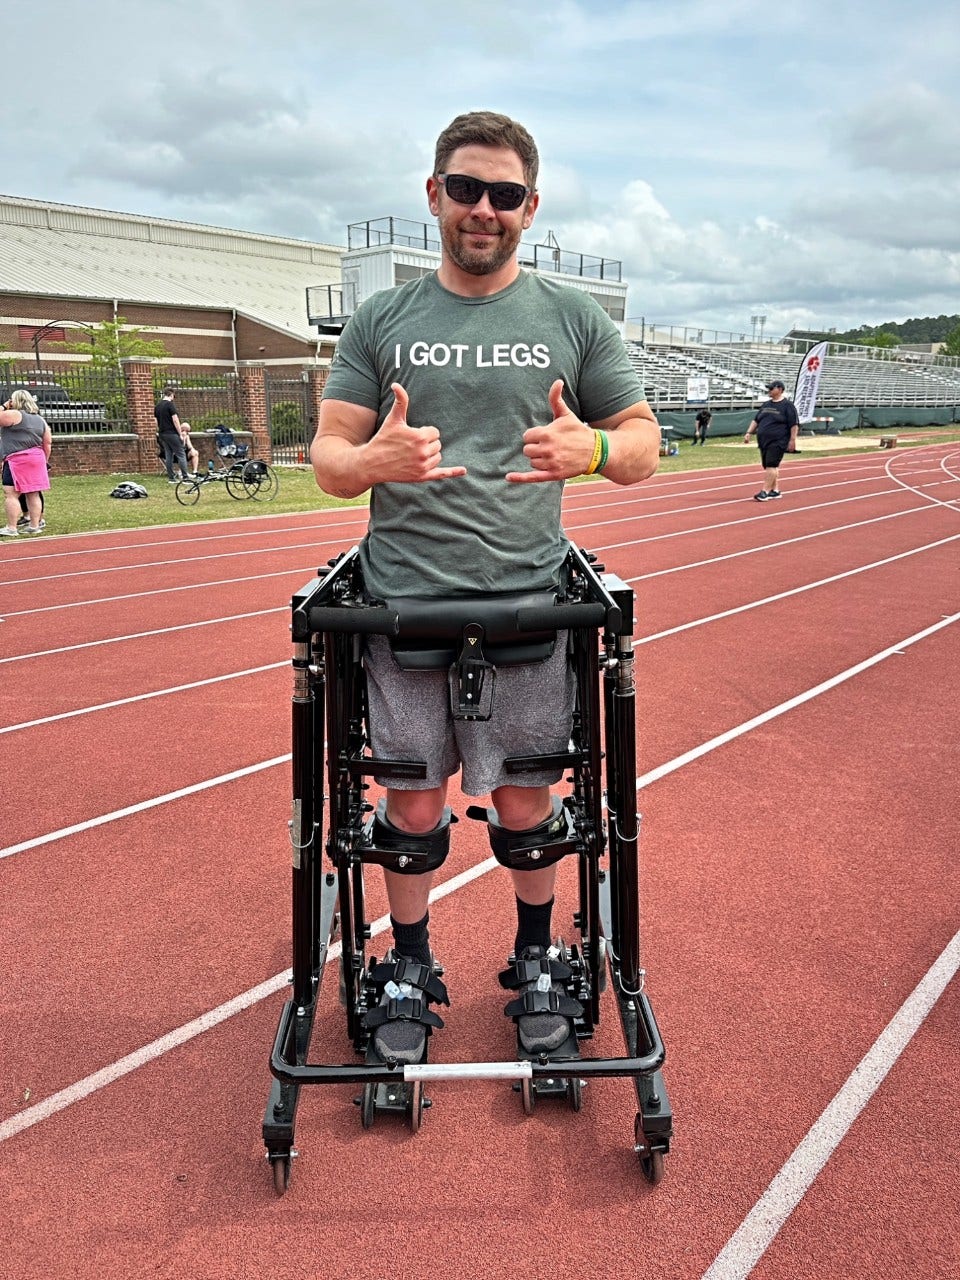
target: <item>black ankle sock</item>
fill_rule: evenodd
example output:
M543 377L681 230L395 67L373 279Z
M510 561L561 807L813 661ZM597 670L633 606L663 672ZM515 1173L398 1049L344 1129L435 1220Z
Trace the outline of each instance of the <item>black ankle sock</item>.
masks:
M515 953L518 957L525 948L532 946L547 948L551 945L551 918L554 901L553 897L546 904L536 905L526 903L518 897L516 900L518 925L515 943Z
M398 923L391 915L391 923L395 944L395 949L398 954L428 965L431 961L428 926L429 912L419 921L412 924Z

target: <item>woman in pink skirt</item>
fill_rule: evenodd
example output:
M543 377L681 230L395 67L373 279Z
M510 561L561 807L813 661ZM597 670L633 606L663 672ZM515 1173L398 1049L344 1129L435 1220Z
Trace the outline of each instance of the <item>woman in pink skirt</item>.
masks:
M20 514L20 495L26 499L28 522L25 533L38 534L43 529L41 492L50 489L47 463L51 452L52 436L49 426L39 412L37 403L27 390L17 389L0 411L0 452L6 521L6 527L0 530L0 536L18 537L17 521Z

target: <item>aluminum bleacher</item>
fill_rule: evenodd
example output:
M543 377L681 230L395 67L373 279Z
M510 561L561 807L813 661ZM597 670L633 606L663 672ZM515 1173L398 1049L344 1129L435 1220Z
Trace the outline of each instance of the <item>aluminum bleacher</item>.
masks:
M709 402L714 409L748 409L767 397L765 387L770 378L781 377L790 396L807 345L789 341L770 345L748 341L704 342L687 337L704 331L682 330L678 333L653 327L644 342L626 338L625 343L629 358L643 380L648 401L655 410L678 410L687 408L687 378L706 377L709 381ZM831 344L824 366L817 399L818 409L856 405L883 406L960 406L960 359L903 352L899 350Z

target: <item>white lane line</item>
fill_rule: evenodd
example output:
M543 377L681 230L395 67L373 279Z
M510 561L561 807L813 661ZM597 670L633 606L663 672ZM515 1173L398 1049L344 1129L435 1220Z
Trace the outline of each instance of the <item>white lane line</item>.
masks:
M288 753L283 755L229 772L152 798L19 843L0 850L0 860L107 824L262 771L289 762L292 756Z
M0 664L53 656L99 646L158 636L180 631L260 617L279 612L289 612L290 605L283 605L261 610L180 624L86 642L45 650L26 653L0 658Z
M902 492L894 488L871 493L806 505L799 508L781 507L773 511L767 509L752 516L724 521L706 526L697 525L693 527L612 544L591 545L591 551L595 553L657 542L664 542L671 539L733 528L760 520L774 520L778 518L793 517L822 509L881 497L900 496Z
M960 932L956 933L821 1114L703 1276L703 1280L744 1280L752 1271L908 1045L960 967Z
M869 525L918 513L928 513L931 507L925 505L839 526L835 526L775 542L748 547L737 551L686 564L674 565L667 568L638 575L625 579L629 583L635 583L692 569L708 566L730 560L792 545L809 540L865 527Z
M858 675L883 661L960 620L960 613L955 613L870 657L808 690L717 736L643 775L637 782L637 791L693 761L810 701Z
M0 1123L0 1143L32 1127L207 1031L211 1030L222 1022L284 989L291 982L292 972L288 969L280 973L94 1073ZM431 904L456 891L498 866L495 859L491 857L432 889L428 898ZM370 925L371 938L384 932L389 924L389 915L384 915ZM342 943L334 942L329 949L327 963L339 959Z
M194 583L95 599L63 602L31 609L4 612L3 617L8 619L95 605L141 599L151 596L164 595L188 591L205 590L211 587L237 585L248 582L258 582L271 578L307 574L316 576L316 569L313 565L262 574L249 575L237 578Z
M282 661L181 684L163 689L138 694L102 703L74 709L26 722L0 727L0 735L35 727L105 710L171 695L231 680L275 670L289 665L289 660Z
M129 534L134 530L89 531L84 533L52 535L49 542L43 543L51 549L31 556L30 563L42 560L115 553L121 551L135 551L161 547L167 548L206 542L220 542L228 539L281 537L303 532L320 532L343 525L365 524L368 517L367 507L355 508L363 514L363 519L336 521L271 529L239 529L231 532L203 533L187 536L143 542L112 543L102 546L72 549L60 546L61 538L65 541L87 537L113 537L120 533ZM217 522L206 522L184 527L205 530L216 526ZM331 514L344 515L354 508L328 508ZM150 527L156 530L180 528L185 526L160 525ZM247 517L246 522L266 519L270 517ZM299 517L305 513L289 513Z
M151 1061L231 1016L272 995L289 980L285 972L253 988L95 1073L0 1123L0 1143L34 1125ZM644 775L637 781L637 791L741 735L812 698L880 661L898 648L904 648L960 619L959 613L907 639L807 692L723 734ZM291 759L287 755L181 791L92 821L8 850L0 850L0 858L49 841L206 788L227 780L281 764ZM497 865L495 858L489 858L431 892L431 902L487 873ZM387 917L382 917L373 927L373 933L385 928Z
M655 633L650 634L633 641L634 648L689 630L721 620L831 584L870 571L960 540L960 534L955 534L932 543L921 546L805 584L710 615Z
M73 577L90 578L111 573L128 572L175 566L196 565L220 559L236 559L241 557L256 556L262 557L283 554L297 550L315 551L319 555L323 555L323 548L330 543L339 543L340 539L336 538L319 538L307 543L264 546L195 555L183 555L167 560L138 562L61 572L9 581L0 585L13 586L29 586L50 581L59 582Z

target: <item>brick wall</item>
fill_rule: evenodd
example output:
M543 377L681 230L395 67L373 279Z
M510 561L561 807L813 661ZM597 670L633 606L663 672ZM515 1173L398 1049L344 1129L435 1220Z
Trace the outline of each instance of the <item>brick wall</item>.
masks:
M134 434L113 435L103 433L87 435L54 435L51 457L51 469L54 480L57 475L159 475L163 465L157 454L154 435L149 449L144 449L141 440ZM191 433L191 439L199 454L198 469L205 470L210 459L218 466L222 461L216 453L213 433ZM247 443L252 456L265 456L255 452L253 436L247 432L234 432L237 443Z

